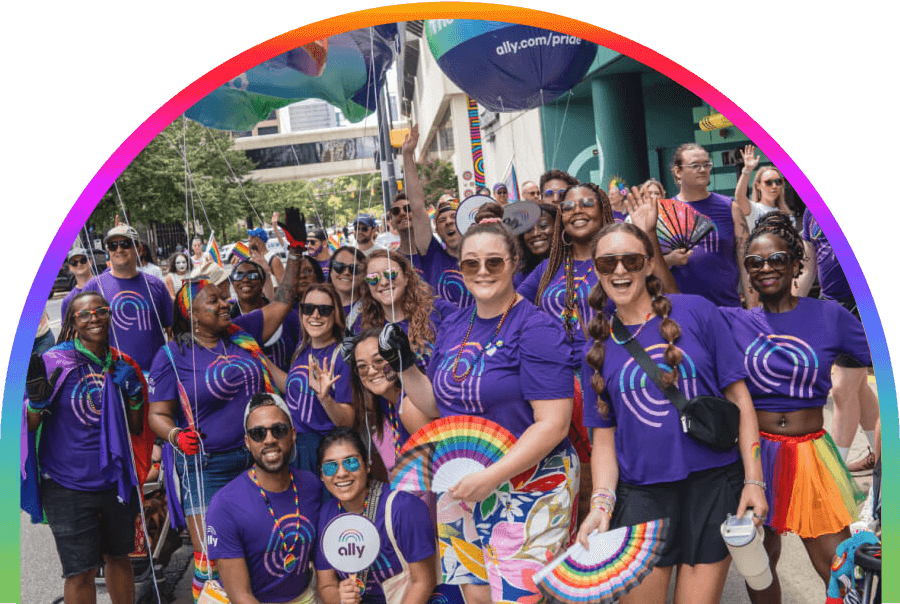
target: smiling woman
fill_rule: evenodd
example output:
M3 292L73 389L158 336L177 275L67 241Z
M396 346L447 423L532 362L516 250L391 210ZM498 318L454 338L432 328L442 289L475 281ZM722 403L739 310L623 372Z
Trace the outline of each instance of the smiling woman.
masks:
M393 492L384 484L371 477L364 445L357 432L347 428L338 428L324 436L318 450L318 467L323 483L334 499L324 504L319 517L319 534L323 535L328 523L341 513L363 514L372 519L380 535L380 549L376 564L356 577L332 568L320 547L315 558L319 595L326 604L388 603L393 604L423 604L428 601L437 583L434 557L436 552L434 528L426 505L412 494L404 492Z

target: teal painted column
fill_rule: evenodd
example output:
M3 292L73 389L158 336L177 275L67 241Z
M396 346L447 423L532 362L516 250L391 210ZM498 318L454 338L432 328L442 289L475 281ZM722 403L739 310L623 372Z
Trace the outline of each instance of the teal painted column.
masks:
M640 73L631 73L595 78L591 84L596 139L599 144L600 173L596 168L591 172L591 180L606 190L611 176L618 175L624 177L628 186L640 185L649 173L641 80Z

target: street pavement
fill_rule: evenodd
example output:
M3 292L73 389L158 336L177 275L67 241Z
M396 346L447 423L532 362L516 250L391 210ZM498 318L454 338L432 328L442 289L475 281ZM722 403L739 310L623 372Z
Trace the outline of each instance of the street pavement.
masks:
M21 516L21 604L51 604L62 596L61 568L49 528L45 525L32 525L24 512ZM782 552L778 567L784 604L820 604L825 601L825 587L811 565L801 540L796 535L786 535L782 542ZM193 568L190 546L185 544L173 556L166 570L164 579L160 584L159 602L175 604L192 604L191 583ZM742 578L732 564L721 603L749 604ZM151 581L137 585L137 604L157 603L157 596ZM868 451L868 442L862 431L858 431L849 455L851 460L863 455ZM59 332L59 298L47 302L54 334ZM103 586L98 588L97 604L112 604ZM826 427L831 425L832 405L830 398L824 412ZM871 476L858 478L859 485L867 491L871 484ZM672 589L667 602L672 602Z

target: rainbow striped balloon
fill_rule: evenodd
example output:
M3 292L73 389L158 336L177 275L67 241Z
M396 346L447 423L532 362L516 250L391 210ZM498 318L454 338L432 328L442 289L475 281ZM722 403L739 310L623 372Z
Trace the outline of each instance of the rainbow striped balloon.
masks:
M660 519L636 525L618 528L604 533L595 532L589 535L589 551L577 543L533 576L535 584L548 601L563 604L605 604L614 602L639 584L647 576L658 561L670 528L669 519Z
M430 423L412 435L402 448L398 459L392 471L391 488L400 490L444 492L468 475L484 469L498 460L509 451L516 439L509 431L492 421L472 416L449 416Z

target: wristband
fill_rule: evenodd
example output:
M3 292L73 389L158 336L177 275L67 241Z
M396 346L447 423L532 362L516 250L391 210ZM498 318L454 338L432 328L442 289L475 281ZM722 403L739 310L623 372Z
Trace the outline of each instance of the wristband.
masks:
M139 401L137 404L133 405L129 404L128 406L130 410L134 411L139 410L141 409L143 405L143 401Z
M761 487L765 492L766 486L765 482L761 481L749 480L744 479L744 485L755 485Z

